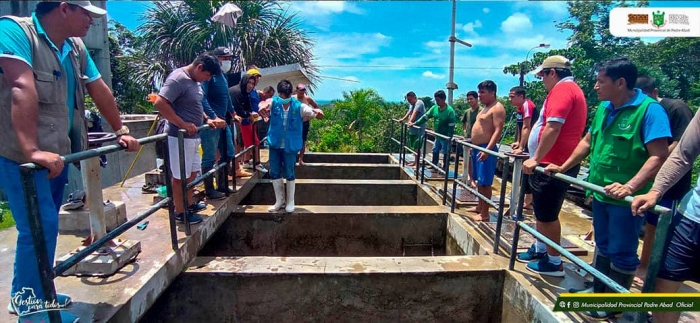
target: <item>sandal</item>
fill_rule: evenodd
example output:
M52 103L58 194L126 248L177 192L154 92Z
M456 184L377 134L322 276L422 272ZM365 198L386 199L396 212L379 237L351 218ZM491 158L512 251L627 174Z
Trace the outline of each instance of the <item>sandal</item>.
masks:
M153 185L149 184L146 184L142 186L142 193L147 194L157 194L157 187Z

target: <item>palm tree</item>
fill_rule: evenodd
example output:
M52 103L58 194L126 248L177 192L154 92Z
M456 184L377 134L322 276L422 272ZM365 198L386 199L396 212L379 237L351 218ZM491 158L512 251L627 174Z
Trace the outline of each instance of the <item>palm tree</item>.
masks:
M355 146L360 151L372 150L374 147L367 147L372 143L363 141L363 135L369 132L376 135L380 132L378 128L385 125L380 125L380 122L385 122L383 117L384 101L374 89L361 89L348 92L343 92L343 100L337 101L334 105L334 111L338 122L342 124L349 124L348 131L357 135L357 143Z
M198 54L219 46L230 47L234 52L232 73L241 72L248 64L254 64L260 67L268 67L296 63L300 63L312 81L311 89L318 80L318 68L313 64L312 41L301 27L298 15L284 10L276 1L260 0L247 0L236 3L244 11L235 28L214 22L210 18L225 1L214 0L208 1L187 0L179 2L153 1L154 5L145 12L142 18L144 23L137 28L144 51L142 57L136 57L133 63L139 72L135 77L141 81L150 84L156 84L175 68L189 64Z

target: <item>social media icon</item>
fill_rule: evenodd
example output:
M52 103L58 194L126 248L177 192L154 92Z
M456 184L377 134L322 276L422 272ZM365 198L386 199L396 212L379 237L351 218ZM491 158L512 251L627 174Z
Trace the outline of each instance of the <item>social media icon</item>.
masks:
M579 308L580 304L579 302L573 302L573 308Z
M561 306L559 307L566 308L566 302L562 301L560 301L559 305Z

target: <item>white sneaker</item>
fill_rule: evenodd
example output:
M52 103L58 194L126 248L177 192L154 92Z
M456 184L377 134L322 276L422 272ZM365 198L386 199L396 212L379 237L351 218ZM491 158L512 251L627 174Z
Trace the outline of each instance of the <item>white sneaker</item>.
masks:
M257 164L255 167L256 170L261 172L262 173L268 173L268 170L261 164Z

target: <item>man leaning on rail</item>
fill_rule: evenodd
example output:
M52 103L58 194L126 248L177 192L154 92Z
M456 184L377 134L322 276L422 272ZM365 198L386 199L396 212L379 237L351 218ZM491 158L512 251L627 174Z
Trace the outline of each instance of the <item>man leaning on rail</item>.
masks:
M32 17L3 16L0 20L0 111L0 137L4 141L0 147L0 186L8 198L18 233L9 311L20 315L21 322L37 322L48 321L48 315L43 306L28 308L30 293L43 305L44 295L19 172L21 163L33 162L46 168L34 173L34 177L41 223L49 261L53 265L58 233L58 213L67 179L67 168L59 156L86 149L87 143L84 115L84 96L86 90L112 128L117 130L118 142L129 151L138 151L139 143L129 135L129 129L122 124L113 95L102 79L84 44L79 37L85 37L94 19L105 15L106 11L93 5L88 1L67 1L63 2L39 2ZM71 303L70 296L57 294L57 307L63 308ZM77 322L77 317L62 310L62 322Z
M672 224L669 228L667 243L664 249L655 292L660 293L678 292L681 284L688 280L700 283L700 178L694 189L690 190L682 199L675 215L668 214L663 216L673 216ZM691 170L693 163L700 154L700 114L696 114L687 128L676 147L670 155L655 178L654 184L648 193L635 198L631 206L632 212L641 218L660 201L667 192ZM664 323L679 322L680 312L653 312L654 323Z
M668 140L671 136L668 118L661 105L634 87L638 76L637 67L628 58L615 58L603 62L598 69L595 89L601 102L592 121L589 131L563 165L550 164L545 169L552 172L564 172L578 165L590 153L589 183L604 187L605 194L593 192L593 223L596 248L594 267L628 290L631 286L637 267L640 263L637 251L643 218L634 216L623 198L629 195L647 193L651 187L653 178L668 155ZM600 279L594 279L593 293L612 292ZM595 311L584 314L596 319L612 317L620 313Z

